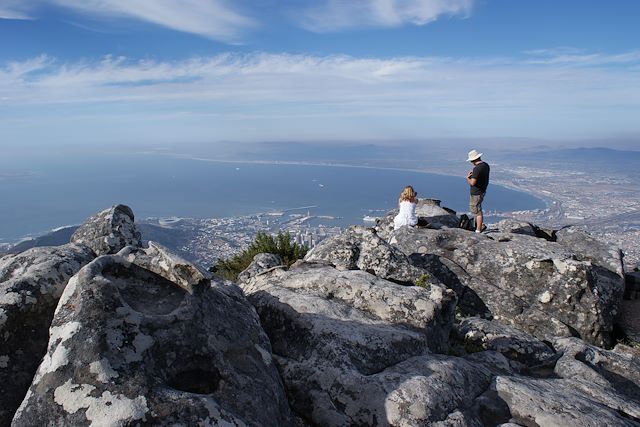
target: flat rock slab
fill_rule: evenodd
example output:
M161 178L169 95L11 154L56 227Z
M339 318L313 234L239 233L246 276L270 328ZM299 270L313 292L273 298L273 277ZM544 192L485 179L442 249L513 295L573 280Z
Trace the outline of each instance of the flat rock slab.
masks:
M49 326L59 299L69 279L83 266L95 258L91 250L83 246L69 244L59 247L43 247L30 249L19 254L5 256L0 261L0 397L0 425L8 425L27 391L41 359L46 354Z
M288 425L291 421L284 390L271 356L270 344L253 309L236 286L215 283L210 286L198 287L190 294L173 282L129 262L117 255L99 257L71 279L60 301L51 326L48 351L39 368L28 393L13 420L13 426L34 426L47 419L51 425L274 425Z

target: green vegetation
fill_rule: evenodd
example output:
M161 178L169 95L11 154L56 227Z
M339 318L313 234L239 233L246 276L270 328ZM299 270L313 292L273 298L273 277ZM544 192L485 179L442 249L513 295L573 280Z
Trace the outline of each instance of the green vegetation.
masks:
M423 274L416 280L415 285L419 287L426 288L430 285L428 283L429 275L427 274Z
M278 255L282 258L284 264L289 266L306 255L308 248L291 241L291 237L289 233L280 231L275 237L266 233L259 232L248 248L229 259L225 260L220 260L209 270L219 277L227 280L236 281L240 273L249 266L255 255L262 253L270 253Z

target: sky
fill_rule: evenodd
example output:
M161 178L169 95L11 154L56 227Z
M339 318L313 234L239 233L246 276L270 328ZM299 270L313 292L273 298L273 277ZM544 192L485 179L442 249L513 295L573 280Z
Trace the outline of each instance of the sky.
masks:
M214 143L220 141L379 141L466 138L515 138L554 141L601 141L632 149L640 141L640 0L105 0L0 0L0 148L72 143L98 147L113 144Z

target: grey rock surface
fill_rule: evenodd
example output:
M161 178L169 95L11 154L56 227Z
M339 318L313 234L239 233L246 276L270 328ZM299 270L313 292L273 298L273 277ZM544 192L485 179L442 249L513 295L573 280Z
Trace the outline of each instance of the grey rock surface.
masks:
M497 223L489 226L490 230L495 230L502 233L508 233L521 234L536 237L535 229L533 225L527 222L510 219L503 219Z
M466 318L456 328L456 334L466 348L471 348L476 351L483 350L492 350L500 353L509 359L525 366L539 366L555 361L555 351L548 345L529 334L509 326L503 325L498 322L479 318Z
M460 358L431 353L446 350L448 333L452 323L455 298L452 292L435 285L426 288L402 286L359 270L338 270L328 265L303 262L294 265L291 269L275 268L256 276L241 286L258 311L262 324L271 340L276 359L294 411L313 425L341 426L346 425L382 425L417 426L445 420L450 414L473 403L473 398L482 393L489 383L492 374L488 369Z
M373 229L354 227L324 242L288 269L276 255L259 254L240 276L239 285L210 281L209 274L154 242L144 249L130 209L120 205L99 213L79 228L73 244L57 248L40 248L0 258L0 423L7 426L18 406L12 425L94 425L405 426L472 427L490 425L519 426L615 426L640 425L640 350L619 344L611 351L598 347L612 345L612 326L624 290L622 256L616 249L576 229L545 231L534 225L506 220L483 235L456 229L458 218L436 201L422 199L417 214L430 222L425 228L383 229L392 212ZM94 259L94 253L115 253Z
M280 426L292 423L283 387L272 359L269 341L261 328L254 310L236 286L215 283L195 287L192 295L175 284L116 255L98 257L71 279L60 300L51 326L48 350L28 392L13 420L13 426L37 426L45 419L49 425L267 425Z
M194 287L210 276L207 273L202 271L195 265L175 254L156 242L148 241L148 248L139 248L128 246L121 250L118 254L124 257L129 261L137 265L155 273L180 286L192 294Z
M108 209L106 209L91 217L76 230L71 238L71 243L81 244L89 247L94 251L96 255L113 254L128 246L141 247L141 236L134 223L134 215L132 211L128 206L122 205L116 205Z
M86 247L68 244L60 247L43 247L31 249L16 255L7 255L0 260L0 426L8 425L14 413L28 389L41 359L46 352L48 338L49 326L58 301L69 279L84 265L90 262L94 257L93 253Z
M555 337L578 335L585 340L603 346L611 346L613 323L624 288L623 280L617 271L605 269L599 265L617 266L617 259L613 253L610 260L600 251L598 265L588 259L580 260L576 253L565 245L526 235L509 233L478 234L459 229L443 229L439 230L403 228L394 232L390 241L406 254L414 265L429 270L442 282L456 291L463 303L467 304L465 293L479 298L496 320L530 333L540 339L550 340ZM482 315L482 313L464 313L468 315Z
M413 284L427 272L412 265L404 253L392 246L379 236L374 229L360 226L353 226L337 236L326 239L311 250L304 258L306 262L329 263L341 270L353 270L357 269L371 273L381 278L401 283ZM433 284L437 284L432 275L424 281Z
M502 414L505 422L511 420L518 424L526 426L570 426L574 427L631 426L638 426L640 420L626 413L602 403L597 399L577 388L575 381L560 379L539 379L511 376L507 377L499 376L494 379L492 390L506 405L508 412Z
M589 261L595 266L615 273L624 279L623 253L619 248L596 238L581 230L574 227L567 227L556 232L557 243L573 252L578 260L585 261Z
M619 345L613 350L603 350L576 338L559 338L554 343L555 349L563 355L556 363L554 377L541 379L509 374L497 374L490 388L476 400L473 412L479 415L486 426L508 421L526 426L636 426L640 425L640 387L639 350Z
M277 255L269 253L262 253L255 255L249 266L242 272L238 276L238 283L247 283L252 278L261 273L274 267L283 266L282 258Z
M640 350L618 344L613 350L605 350L586 343L576 338L564 338L554 341L555 348L564 355L556 362L555 373L560 377L574 381L574 388L596 400L640 422Z

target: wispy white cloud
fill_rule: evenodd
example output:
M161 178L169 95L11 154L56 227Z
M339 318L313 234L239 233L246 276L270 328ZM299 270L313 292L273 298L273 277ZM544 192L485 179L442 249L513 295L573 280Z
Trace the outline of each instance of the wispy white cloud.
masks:
M531 63L531 57L478 59L434 57L402 57L389 59L256 53L252 54L228 54L171 62L136 60L109 56L97 61L61 63L44 56L0 66L0 120L6 124L13 120L39 122L44 116L57 118L56 123L84 117L87 124L127 116L134 127L146 122L157 124L160 116L163 127L188 123L189 132L207 133L212 128L230 138L249 130L256 133L274 132L301 126L307 134L319 135L331 128L337 130L365 126L369 129L387 125L407 136L418 136L444 125L461 135L472 134L539 136L549 133L589 135L616 127L621 131L640 131L635 119L640 113L640 52L632 51L598 58L598 66L591 61L556 62L552 61Z
M158 25L178 31L195 34L217 40L232 43L239 42L246 33L257 26L257 22L247 14L239 10L237 5L228 0L62 0L2 0L0 7L0 18L11 19L26 19L37 18L42 7L60 7L96 19L131 19Z
M0 3L0 19L7 19L20 20L31 19L31 13L33 6L33 4L23 0L3 0Z
M339 0L323 0L318 3L308 7L299 14L301 26L309 30L319 32L327 32L364 27L393 27L405 24L424 25L437 19L443 15L453 15L468 16L473 6L473 0L351 0L347 1Z
M640 62L640 51L636 50L617 54L603 53L592 53L582 49L568 48L560 48L556 49L547 49L533 50L525 52L531 57L526 62L530 64L562 65L579 66L599 66L608 65L613 66L625 64L631 64Z
M231 3L226 0L112 0L108 1L98 0L50 0L58 5L95 16L122 17L136 19L156 24L176 30L200 35L223 41L232 42L239 40L244 32L257 24L252 19L237 11Z
M246 34L260 26L257 16L260 8L246 0L49 0L2 0L0 7L0 19L37 19L45 8L58 7L95 19L128 19L155 24L178 31L194 34L229 43L241 42ZM302 27L315 32L325 32L364 27L394 27L406 24L423 25L433 21L444 15L469 16L475 0L319 0L315 2L294 3L290 2L273 3L277 13L291 16Z

